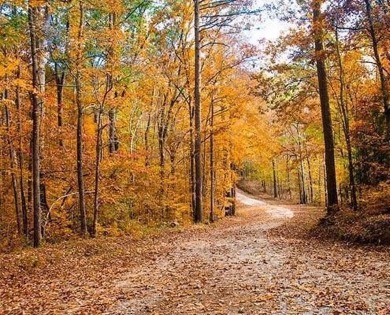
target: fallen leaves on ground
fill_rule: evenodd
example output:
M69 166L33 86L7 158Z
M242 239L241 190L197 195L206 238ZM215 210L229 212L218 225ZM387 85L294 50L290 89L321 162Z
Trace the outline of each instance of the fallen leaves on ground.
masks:
M177 229L140 240L128 238L106 238L80 241L48 246L37 250L32 249L0 256L0 314L390 314L390 254L388 249L383 247L359 247L308 238L308 231L312 225L323 213L315 208L288 205L295 215L291 220L269 215L269 206L253 207L240 205L237 217L222 220L211 226L195 227L184 230Z

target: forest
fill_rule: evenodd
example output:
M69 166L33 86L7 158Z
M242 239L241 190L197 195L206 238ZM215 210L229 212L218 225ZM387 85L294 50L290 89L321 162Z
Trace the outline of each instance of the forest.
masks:
M1 247L27 245L40 246L42 242L56 242L77 236L120 235L148 226L210 222L222 217L233 196L232 190L242 178L258 181L263 191L277 198L326 207L328 216L334 216L341 209L352 212L354 216L375 215L386 221L389 209L390 119L390 58L389 43L390 5L388 1L299 1L293 5L289 1L267 4L242 0L162 1L139 0L75 1L1 1L0 3L0 225ZM248 41L249 31L268 18L278 19L290 25L276 40L252 44Z
M390 0L0 0L0 314L251 314L390 315L390 29Z

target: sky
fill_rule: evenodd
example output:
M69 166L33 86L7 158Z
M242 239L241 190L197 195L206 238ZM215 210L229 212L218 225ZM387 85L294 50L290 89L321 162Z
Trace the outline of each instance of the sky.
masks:
M274 40L278 38L281 33L289 28L289 24L285 22L280 21L276 19L272 19L268 17L264 13L261 20L256 19L253 24L255 24L250 30L244 31L244 35L248 38L248 41L252 44L257 44L261 40ZM254 7L258 8L267 3L273 2L269 0L254 0Z

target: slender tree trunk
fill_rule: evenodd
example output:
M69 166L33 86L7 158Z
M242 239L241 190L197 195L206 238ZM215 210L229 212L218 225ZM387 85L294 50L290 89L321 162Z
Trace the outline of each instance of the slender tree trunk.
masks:
M323 173L324 189L324 198L325 206L328 207L328 202L327 195L328 197L327 186L327 175L326 170L325 157L324 155L323 169Z
M22 147L22 136L21 107L20 92L20 88L18 85L15 90L15 104L18 116L17 123L17 128L19 136L18 139L18 156L19 178L20 195L22 220L23 234L28 238L28 210L25 193L24 182L24 157ZM17 74L16 75L18 79L20 79L21 71L20 66L18 66Z
M305 179L305 172L303 154L302 150L302 146L300 130L300 125L298 122L296 126L297 131L298 143L298 150L299 160L300 172L299 170L300 178L300 183L301 188L300 193L300 203L302 204L306 204L307 202L307 197Z
M114 107L109 110L108 117L109 115L109 153L112 154L119 150L119 143L118 139L116 123L117 119L117 109L118 108ZM114 39L110 48L108 52L108 66L114 67L114 65L117 61L115 55L116 47L117 43ZM113 31L117 28L117 15L115 12L111 12L109 15L110 30ZM107 91L113 90L114 83L112 70L108 78L108 84ZM116 97L120 95L116 95Z
M301 198L301 202L302 204L306 204L307 202L306 183L305 185L305 172L304 168L303 161L304 160L300 159L300 180L302 189L301 192L302 193Z
M310 160L308 155L306 158L308 168L309 184L309 192L310 192L309 196L310 198L309 203L312 203L314 198L313 183L311 167L311 165Z
M368 22L368 29L370 36L373 51L375 60L379 75L381 87L382 96L382 100L384 108L384 112L386 125L385 134L386 139L389 140L390 138L390 94L388 84L382 62L380 57L379 48L379 37L376 33L374 23L372 11L371 0L364 0L366 8L366 14Z
M64 147L62 131L63 123L63 92L65 80L65 72L60 73L57 63L55 65L55 69L57 96L57 122L59 138L59 143L60 147Z
M214 101L212 101L211 104L210 128L210 157L209 155L210 161L210 222L214 222L215 218L215 180L216 174L215 169L214 148Z
M7 104L4 108L5 114L5 122L7 133L7 141L9 153L10 162L11 176L12 185L15 210L15 214L17 226L18 233L22 235L21 215L19 199L18 188L18 184L17 177L15 171L17 163L16 159L16 155L11 137L11 115ZM8 98L8 90L4 90L4 99L7 100Z
M297 167L297 176L298 184L299 196L299 200L300 204L303 204L302 199L302 191L301 176L299 167Z
M318 174L318 199L320 206L322 203L322 167L321 163L319 163Z
M191 198L191 207L193 215L195 214L196 194L196 189L195 168L195 164L194 143L194 121L193 108L190 104L189 106L189 110L190 130L190 144L189 142L190 148L190 176Z
M22 220L22 226L23 234L28 238L28 220L27 207L26 196L24 186L24 171L23 166L24 162L23 147L22 122L22 115L20 105L21 107L20 96L20 88L18 85L15 89L15 105L17 113L17 129L19 137L18 138L18 142L17 157L19 172L19 181L20 197L20 201ZM19 65L16 74L16 78L20 80L20 67Z
M340 109L343 125L343 130L346 143L348 160L349 183L351 194L351 208L356 211L358 207L357 200L356 191L356 187L354 173L354 165L352 155L352 149L350 133L349 122L349 112L346 100L344 96L345 82L344 68L342 62L340 49L339 44L338 28L337 27L335 32L336 38L336 48L339 70L340 92L339 98L340 100Z
M201 115L201 104L200 85L201 81L200 64L200 5L199 0L194 0L194 19L195 41L195 85L194 98L195 120L195 146L194 150L195 168L195 198L194 221L196 223L201 223L203 218L202 191L202 147Z
M99 211L99 200L100 168L101 157L102 145L102 115L103 107L101 104L98 111L97 122L96 144L95 151L96 155L95 166L95 176L94 199L94 209L93 218L92 235L94 238L97 234L98 213Z
M109 118L109 153L112 154L118 151L119 147L118 137L117 135L116 126L116 122L117 116L116 109L112 108L113 109L110 109L108 114Z
M291 171L289 165L289 157L287 154L286 159L286 164L287 178L287 182L288 188L287 186L288 191L288 195L290 200L292 199L291 184L291 178L290 180L291 175Z
M323 46L323 35L322 22L323 18L321 12L321 5L323 1L313 0L313 24L315 43L315 48L317 72L320 100L325 147L325 159L327 179L327 199L328 203L327 208L327 214L331 215L338 211L338 205L337 188L335 163L334 146L331 115L328 91L327 82L327 75L325 65L325 52Z
M76 97L77 115L77 132L76 136L77 142L77 168L78 190L79 201L80 223L80 232L83 236L87 234L86 209L85 198L85 192L83 172L83 107L82 103L81 80L81 74L82 54L83 46L82 48L84 15L83 1L79 1L79 19L77 41L77 54L75 80Z
M152 114L148 113L148 119L147 124L144 135L145 153L145 165L147 168L150 164L150 151L149 138L149 134L151 122L151 115Z
M277 184L276 173L275 161L276 160L272 159L273 176L273 194L274 198L277 198L278 196Z
M203 151L202 158L202 188L203 200L205 200L207 196L208 192L207 190L208 188L208 178L209 172L207 172L207 163L209 160L207 157L206 152L208 152L208 150L207 146L209 143L209 141L203 141L203 146L202 153ZM207 118L206 122L208 120Z
M46 13L46 4L39 6L33 6L29 1L28 14L30 37L31 46L32 68L32 85L34 89L31 93L32 113L32 120L33 124L32 129L32 187L33 211L34 215L34 239L33 243L34 247L40 247L42 237L41 204L40 177L40 133L41 115L43 104L42 94L44 93L45 83L45 71L44 67L45 63L44 57L43 46L44 17Z

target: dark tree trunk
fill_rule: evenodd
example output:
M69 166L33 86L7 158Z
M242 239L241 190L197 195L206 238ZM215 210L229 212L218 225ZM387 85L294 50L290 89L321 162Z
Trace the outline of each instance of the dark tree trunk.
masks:
M274 198L277 198L278 196L277 184L276 171L275 162L273 158L272 162L273 174L273 194Z
M195 214L196 194L196 188L195 169L195 165L194 144L194 121L193 108L190 104L189 106L189 110L190 128L190 144L189 142L190 148L190 176L191 198L191 205L192 213Z
M57 96L57 123L59 134L59 144L61 148L64 145L63 140L62 130L63 124L63 92L65 80L65 71L60 72L57 63L55 65L55 69Z
M152 114L148 113L148 119L147 124L144 135L145 149L145 165L147 168L150 164L150 151L149 138L149 134L151 122L151 115Z
M291 171L289 165L289 156L286 156L286 162L287 178L287 189L288 197L291 201L292 198L291 185L291 178L290 180L291 175Z
M117 117L116 109L110 109L108 116L109 116L109 153L112 154L118 151L119 147L119 143L116 128L116 115Z
M325 65L325 52L323 46L323 31L321 26L323 18L321 12L321 7L322 1L313 0L313 25L315 44L315 52L317 72L321 109L325 149L325 159L327 179L326 181L327 185L327 214L332 215L338 211L338 202L336 176L335 161L333 135L332 123L327 83L327 75Z
M364 0L366 8L366 14L368 22L368 30L372 44L372 48L374 53L374 56L379 75L381 87L382 96L382 100L384 108L385 122L386 123L385 130L385 136L387 140L390 140L390 109L389 105L390 101L390 94L387 80L383 66L380 56L379 49L379 37L376 33L374 23L372 11L371 0Z
M20 92L20 88L17 86L15 90L15 104L18 115L17 128L19 136L18 151L18 155L19 179L20 194L21 210L22 220L23 234L28 238L28 210L25 193L24 182L24 157L22 147L22 134L21 109ZM17 78L20 79L21 74L20 67L18 67L17 74Z
M194 20L195 42L195 85L194 98L195 120L195 145L194 152L195 174L195 198L194 221L196 223L201 223L203 218L202 193L202 149L202 143L201 120L201 106L200 83L201 78L200 67L200 5L199 0L194 0Z
M216 174L215 169L214 148L214 101L212 101L211 104L210 128L210 149L209 147L210 153L210 157L209 155L210 163L210 222L214 222L215 218L215 186Z
M98 221L99 203L99 197L100 171L100 167L102 147L102 116L103 106L101 105L98 111L97 120L96 146L95 149L96 158L95 163L95 175L94 198L94 205L93 222L92 231L91 233L94 238L97 234L97 225Z
M83 236L87 234L86 210L85 197L85 192L83 172L83 110L81 90L81 78L82 52L82 43L81 43L83 35L83 14L84 16L83 2L79 1L79 27L77 36L78 42L76 49L77 49L77 54L75 80L76 98L77 114L77 132L76 136L77 142L77 169L78 189L80 220L80 232Z
M336 49L339 69L339 73L340 89L339 101L341 116L343 124L343 130L346 143L348 160L349 183L351 194L351 208L356 211L358 207L356 192L356 187L354 173L354 165L352 155L352 148L350 132L349 121L349 112L346 100L344 95L345 93L345 83L344 68L342 62L340 50L339 43L338 29L336 27Z

